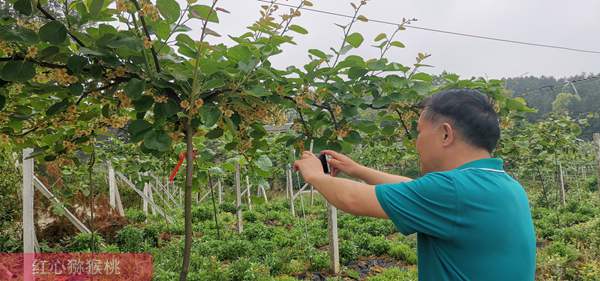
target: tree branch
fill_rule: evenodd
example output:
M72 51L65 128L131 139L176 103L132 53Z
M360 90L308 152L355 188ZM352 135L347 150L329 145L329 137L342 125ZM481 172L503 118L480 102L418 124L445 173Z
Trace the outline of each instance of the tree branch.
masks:
M90 94L94 92L96 92L108 89L112 87L128 81L132 79L134 77L118 77L112 82L106 85L101 87L88 90L84 92L83 93L79 98L76 103L76 105L79 105L82 100Z
M160 63L159 62L158 55L154 47L155 46L151 46L151 51L155 65L155 66L157 73L160 73L161 71ZM144 32L147 39L151 41L152 40L149 32L147 26L144 16L140 15L139 17L142 24L142 27ZM141 9L137 0L132 0L135 6L138 13Z
M54 21L56 18L43 8L41 4L41 1L37 1L37 8L46 18ZM86 47L86 45L79 39L69 30L67 28L67 32L72 39L79 45L82 47Z
M398 115L401 123L409 140L412 140L412 137L410 131L404 121L402 117L402 116L401 112L397 109L395 109L395 111Z
M295 100L291 97L287 96L283 96L283 98L287 99L293 102L295 106L294 107L296 112L299 114L300 120L304 128L305 132L305 134L311 138L313 137L311 132L306 121L307 120L305 120L300 108Z
M67 68L67 66L65 65L58 64L40 61L39 61L32 59L27 59L27 60L36 64L43 67L52 68ZM20 56L14 56L12 57L4 57L0 58L0 62L7 61L19 61L26 60L24 57Z

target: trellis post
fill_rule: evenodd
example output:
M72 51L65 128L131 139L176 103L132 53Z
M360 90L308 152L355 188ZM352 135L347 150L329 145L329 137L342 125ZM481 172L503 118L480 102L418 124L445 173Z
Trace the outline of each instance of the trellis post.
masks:
M34 162L33 158L29 158L33 151L30 147L23 150L22 166L23 176L22 182L23 186L22 191L23 217L23 251L25 259L23 265L24 280L27 281L33 280L33 272L32 268L34 257L33 258L35 239L36 241L34 225L34 188L33 184Z
M242 215L241 204L241 200L242 202L241 193L240 164L236 162L235 171L235 177L236 199L236 206L237 226L237 230L240 235L243 231Z
M594 133L593 136L594 143L596 144L597 150L597 180L599 196L600 194L600 133Z

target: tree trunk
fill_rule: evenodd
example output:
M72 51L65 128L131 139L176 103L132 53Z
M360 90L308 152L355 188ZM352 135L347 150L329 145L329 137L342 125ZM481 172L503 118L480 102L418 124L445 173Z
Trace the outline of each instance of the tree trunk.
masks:
M191 213L192 197L193 162L193 137L194 133L191 124L191 119L187 119L185 124L186 140L186 176L184 209L185 231L185 238L182 269L180 275L180 281L185 281L189 270L192 241L192 217Z

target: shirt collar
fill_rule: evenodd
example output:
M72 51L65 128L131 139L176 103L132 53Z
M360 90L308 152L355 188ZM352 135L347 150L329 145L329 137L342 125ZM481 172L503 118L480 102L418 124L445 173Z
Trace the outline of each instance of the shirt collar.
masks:
M503 168L504 164L503 160L499 158L482 158L484 159L479 159L474 161L468 162L464 164L457 168L458 170L468 168L484 168L491 169L504 170Z

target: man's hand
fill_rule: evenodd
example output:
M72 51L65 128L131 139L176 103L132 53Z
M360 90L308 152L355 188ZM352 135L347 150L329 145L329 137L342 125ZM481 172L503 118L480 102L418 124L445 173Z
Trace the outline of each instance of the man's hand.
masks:
M362 166L351 159L351 158L343 154L330 150L325 150L320 153L328 155L332 158L328 160L331 168L330 172L331 176L336 176L340 171L352 177L357 177L358 172L361 167Z
M325 174L322 167L320 160L312 153L308 151L304 151L301 157L301 159L294 162L294 170L299 171L302 175L305 181L312 184L312 180L320 176L324 176Z

